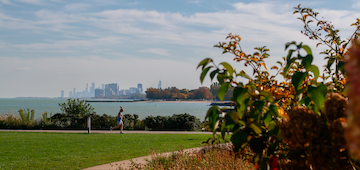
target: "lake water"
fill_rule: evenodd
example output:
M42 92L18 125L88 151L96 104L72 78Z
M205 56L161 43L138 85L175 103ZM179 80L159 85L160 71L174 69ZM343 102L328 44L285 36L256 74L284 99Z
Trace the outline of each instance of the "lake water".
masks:
M116 116L121 106L125 107L124 108L124 114L135 114L139 115L139 118L142 119L150 115L155 116L161 115L162 116L171 116L174 114L180 114L187 113L196 117L203 121L207 111L209 107L209 103L172 103L150 102L88 102L93 106L95 110L94 111L99 115L106 114ZM58 99L48 98L50 99L38 98L35 99L31 98L0 98L0 114L9 113L14 114L14 113L18 114L18 109L26 109L35 110L35 118L40 118L45 111L49 114L51 111L53 115L61 112L60 108L57 103L62 103L66 102L66 99Z

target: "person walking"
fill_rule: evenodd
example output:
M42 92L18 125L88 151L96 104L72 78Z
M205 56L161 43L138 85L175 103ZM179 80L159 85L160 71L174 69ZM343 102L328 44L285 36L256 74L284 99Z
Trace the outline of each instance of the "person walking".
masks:
M120 106L120 110L117 116L117 126L113 128L111 127L110 126L110 130L112 130L120 127L120 134L123 134L123 118L124 116L122 114L124 110L122 106Z

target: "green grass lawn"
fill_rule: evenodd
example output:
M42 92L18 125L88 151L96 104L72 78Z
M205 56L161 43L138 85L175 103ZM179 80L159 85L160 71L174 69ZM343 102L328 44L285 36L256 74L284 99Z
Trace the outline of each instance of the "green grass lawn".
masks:
M107 163L134 158L151 154L154 152L164 152L177 150L187 148L203 146L199 144L212 136L208 134L81 134L59 133L42 133L20 132L0 132L0 169L80 169Z

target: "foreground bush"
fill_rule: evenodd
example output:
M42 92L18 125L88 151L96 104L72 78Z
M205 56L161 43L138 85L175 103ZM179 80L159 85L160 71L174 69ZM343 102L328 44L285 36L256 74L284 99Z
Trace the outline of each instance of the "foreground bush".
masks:
M314 40L318 41L318 45L324 45L329 48L320 53L326 55L324 59L327 63L324 67L324 73L320 75L319 67L313 64L314 57L310 47L301 43L292 42L286 43L285 48L288 52L287 56L278 61L276 66L267 67L265 59L270 57L268 50L265 46L256 48L253 54L245 53L240 46L241 37L230 33L227 38L229 42L220 42L215 46L227 53L233 54L235 62L243 62L244 66L252 68L252 76L243 71L236 70L227 62L216 63L210 58L206 58L199 63L198 68L201 68L200 80L201 84L208 73L211 80L217 80L220 85L218 92L219 99L223 100L227 91L233 89L231 101L236 110L225 113L224 109L214 106L209 109L205 119L209 118L207 125L215 133L219 128L224 138L226 131L233 131L231 139L235 151L243 150L249 146L251 153L255 155L252 161L257 169L277 168L281 165L282 169L311 169L315 170L330 169L356 169L356 163L349 154L348 148L353 155L355 159L360 159L359 120L359 111L358 102L350 102L350 112L357 113L349 117L348 123L353 125L352 129L343 129L346 124L345 111L347 100L343 95L347 80L355 85L348 89L349 97L359 101L359 69L358 59L360 55L359 45L351 50L351 63L346 63L348 72L344 71L345 60L350 42L359 41L360 31L360 19L351 25L358 27L348 40L342 40L331 22L320 20L318 13L309 8L303 8L299 5L295 9L294 13L301 14L299 18L304 24L303 34ZM345 143L344 130L352 132L346 136L351 145ZM248 83L240 82L239 77L248 79ZM275 74L269 73L268 68L276 70ZM275 164L270 164L268 160L275 160Z

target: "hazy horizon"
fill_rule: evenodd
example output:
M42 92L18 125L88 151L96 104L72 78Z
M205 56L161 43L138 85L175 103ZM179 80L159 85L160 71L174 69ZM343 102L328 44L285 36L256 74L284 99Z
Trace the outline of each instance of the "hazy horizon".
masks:
M314 62L322 70L324 56L318 54L323 47L316 48L317 41L312 41L300 33L303 27L302 22L297 19L298 15L293 15L293 7L301 3L302 7L309 7L320 12L319 16L333 23L343 39L347 39L356 28L349 26L359 18L360 2L355 0L337 1L316 1L272 0L268 1L258 0L245 0L241 1L231 0L218 1L214 0L184 0L176 1L156 0L152 1L140 0L80 0L76 1L64 0L0 0L0 27L1 31L0 40L0 98L31 97L60 97L60 91L64 90L66 96L75 88L81 90L85 89L87 83L94 82L97 89L101 84L118 83L120 89L127 89L135 86L139 83L143 84L144 91L150 87L156 87L161 79L163 88L175 86L179 88L194 89L211 84L209 78L205 78L203 86L199 82L200 70L196 70L197 64L204 58L211 57L218 63L226 61L233 65L238 71L244 69L243 63L234 63L232 55L222 55L222 50L212 47L220 41L223 42L228 33L238 34L242 37L241 46L246 53L254 53L253 47L265 46L269 47L271 56L267 61L269 67L286 55L284 48L285 43L292 41L301 42L310 46L315 57Z

